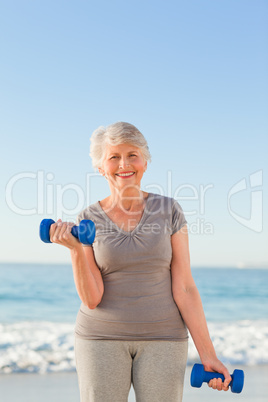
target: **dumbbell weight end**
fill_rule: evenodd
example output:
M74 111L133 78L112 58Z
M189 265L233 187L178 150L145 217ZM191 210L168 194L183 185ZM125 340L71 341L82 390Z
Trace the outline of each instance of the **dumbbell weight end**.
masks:
M40 224L39 232L40 238L43 242L48 243L52 243L50 240L50 234L49 236L50 227L55 221L51 219L43 219Z

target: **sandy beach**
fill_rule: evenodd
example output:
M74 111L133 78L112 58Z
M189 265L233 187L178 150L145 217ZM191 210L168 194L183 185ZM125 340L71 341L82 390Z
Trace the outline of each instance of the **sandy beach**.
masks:
M79 391L77 381L77 377L75 373L56 373L54 374L46 374L42 375L36 374L19 374L1 375L0 380L1 400L8 402L57 402L61 401L68 402L79 402ZM195 402L199 401L207 402L224 401L228 402L232 400L237 401L242 400L246 402L266 402L268 391L268 366L259 367L238 367L243 369L245 373L245 383L244 388L241 394L234 394L230 391L226 392L221 392L210 390L205 383L200 389L192 388L189 383L191 367L187 367L185 379L184 396L183 402ZM131 388L129 396L128 402L135 402L135 396L133 388ZM233 372L233 368L229 367L230 371Z

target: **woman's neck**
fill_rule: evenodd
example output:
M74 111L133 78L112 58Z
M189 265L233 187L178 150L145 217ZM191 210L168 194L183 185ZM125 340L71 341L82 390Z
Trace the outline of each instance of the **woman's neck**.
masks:
M111 189L111 195L107 199L107 203L109 204L109 208L119 208L126 212L129 212L139 210L144 207L145 201L149 194L141 190L136 188L134 189L126 188L128 189L123 189L119 191L118 189Z

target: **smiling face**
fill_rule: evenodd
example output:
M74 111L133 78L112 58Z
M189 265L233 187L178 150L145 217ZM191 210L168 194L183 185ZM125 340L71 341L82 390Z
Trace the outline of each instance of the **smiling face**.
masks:
M105 176L109 182L111 184L117 188L122 189L127 187L129 188L133 187L134 188L140 187L140 183L144 173L147 167L147 163L144 158L139 148L136 147L130 144L126 144L114 145L107 145L104 160L103 158L102 168L99 168L99 172Z

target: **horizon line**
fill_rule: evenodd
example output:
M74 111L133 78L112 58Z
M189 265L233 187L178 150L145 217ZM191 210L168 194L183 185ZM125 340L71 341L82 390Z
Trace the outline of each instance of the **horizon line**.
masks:
M210 268L214 268L239 269L268 269L268 263L253 264L247 263L237 263L232 265L230 264L222 265L210 263L206 264L193 264L192 263L191 268L198 269ZM47 262L37 261L0 261L0 265L38 265L51 265L55 266L56 265L61 266L72 265L71 262L61 262L51 261Z

